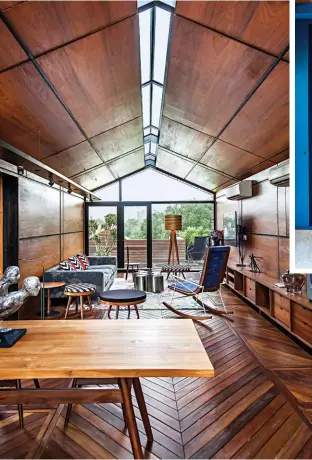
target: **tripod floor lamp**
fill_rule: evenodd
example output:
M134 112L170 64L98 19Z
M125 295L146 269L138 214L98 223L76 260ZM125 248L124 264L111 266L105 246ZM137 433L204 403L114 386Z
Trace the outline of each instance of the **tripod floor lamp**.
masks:
M178 250L177 239L176 231L181 230L182 230L182 216L180 215L166 215L165 218L165 230L170 230L170 239L168 259L168 264L175 264L175 253L176 255L176 261L178 264L180 263Z

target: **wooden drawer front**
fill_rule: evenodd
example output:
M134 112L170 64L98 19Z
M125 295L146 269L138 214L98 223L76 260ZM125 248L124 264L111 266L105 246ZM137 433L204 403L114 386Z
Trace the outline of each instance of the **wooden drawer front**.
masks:
M278 320L284 324L286 326L290 328L290 300L286 298L275 292L273 292L273 316Z
M245 284L246 294L245 292L246 297L254 303L255 303L256 297L256 292L255 281L250 279L246 277L245 280Z
M295 334L300 337L307 342L312 345L312 311L305 308L298 304L293 303L292 308L292 329Z

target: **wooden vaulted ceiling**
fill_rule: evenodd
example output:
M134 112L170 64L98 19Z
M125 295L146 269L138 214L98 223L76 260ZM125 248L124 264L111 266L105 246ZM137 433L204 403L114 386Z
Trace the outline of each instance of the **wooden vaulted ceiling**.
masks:
M138 17L137 2L50 1L18 2L1 1L0 40L0 138L84 186L93 189L144 167ZM177 1L171 39L157 161L157 167L211 190L217 190L268 167L288 157L288 2L261 2L253 1L207 2Z

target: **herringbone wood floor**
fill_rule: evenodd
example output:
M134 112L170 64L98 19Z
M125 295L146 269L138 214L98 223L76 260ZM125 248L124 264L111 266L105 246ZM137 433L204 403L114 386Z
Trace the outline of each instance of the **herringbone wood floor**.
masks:
M209 321L212 331L196 326L202 341L216 370L215 379L167 378L141 379L155 440L146 457L175 458L312 458L311 406L312 358L232 293L224 288L224 300L235 311L233 324L216 317ZM0 458L132 458L130 442L125 429L120 406L116 404L96 405L74 406L69 426L64 430L64 407L25 407L25 428L20 430L15 407L6 407L0 414ZM151 318L171 315L170 311L140 311L141 317ZM146 439L139 412L136 411L142 446L146 446ZM69 382L46 380L40 383L46 387L63 386ZM23 385L33 385L27 381Z

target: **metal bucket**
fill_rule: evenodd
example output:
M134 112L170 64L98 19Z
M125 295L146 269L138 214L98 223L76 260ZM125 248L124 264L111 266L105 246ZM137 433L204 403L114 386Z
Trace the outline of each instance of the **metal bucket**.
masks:
M144 273L136 273L135 279L134 281L134 285L137 290L147 291L146 290L146 274Z

